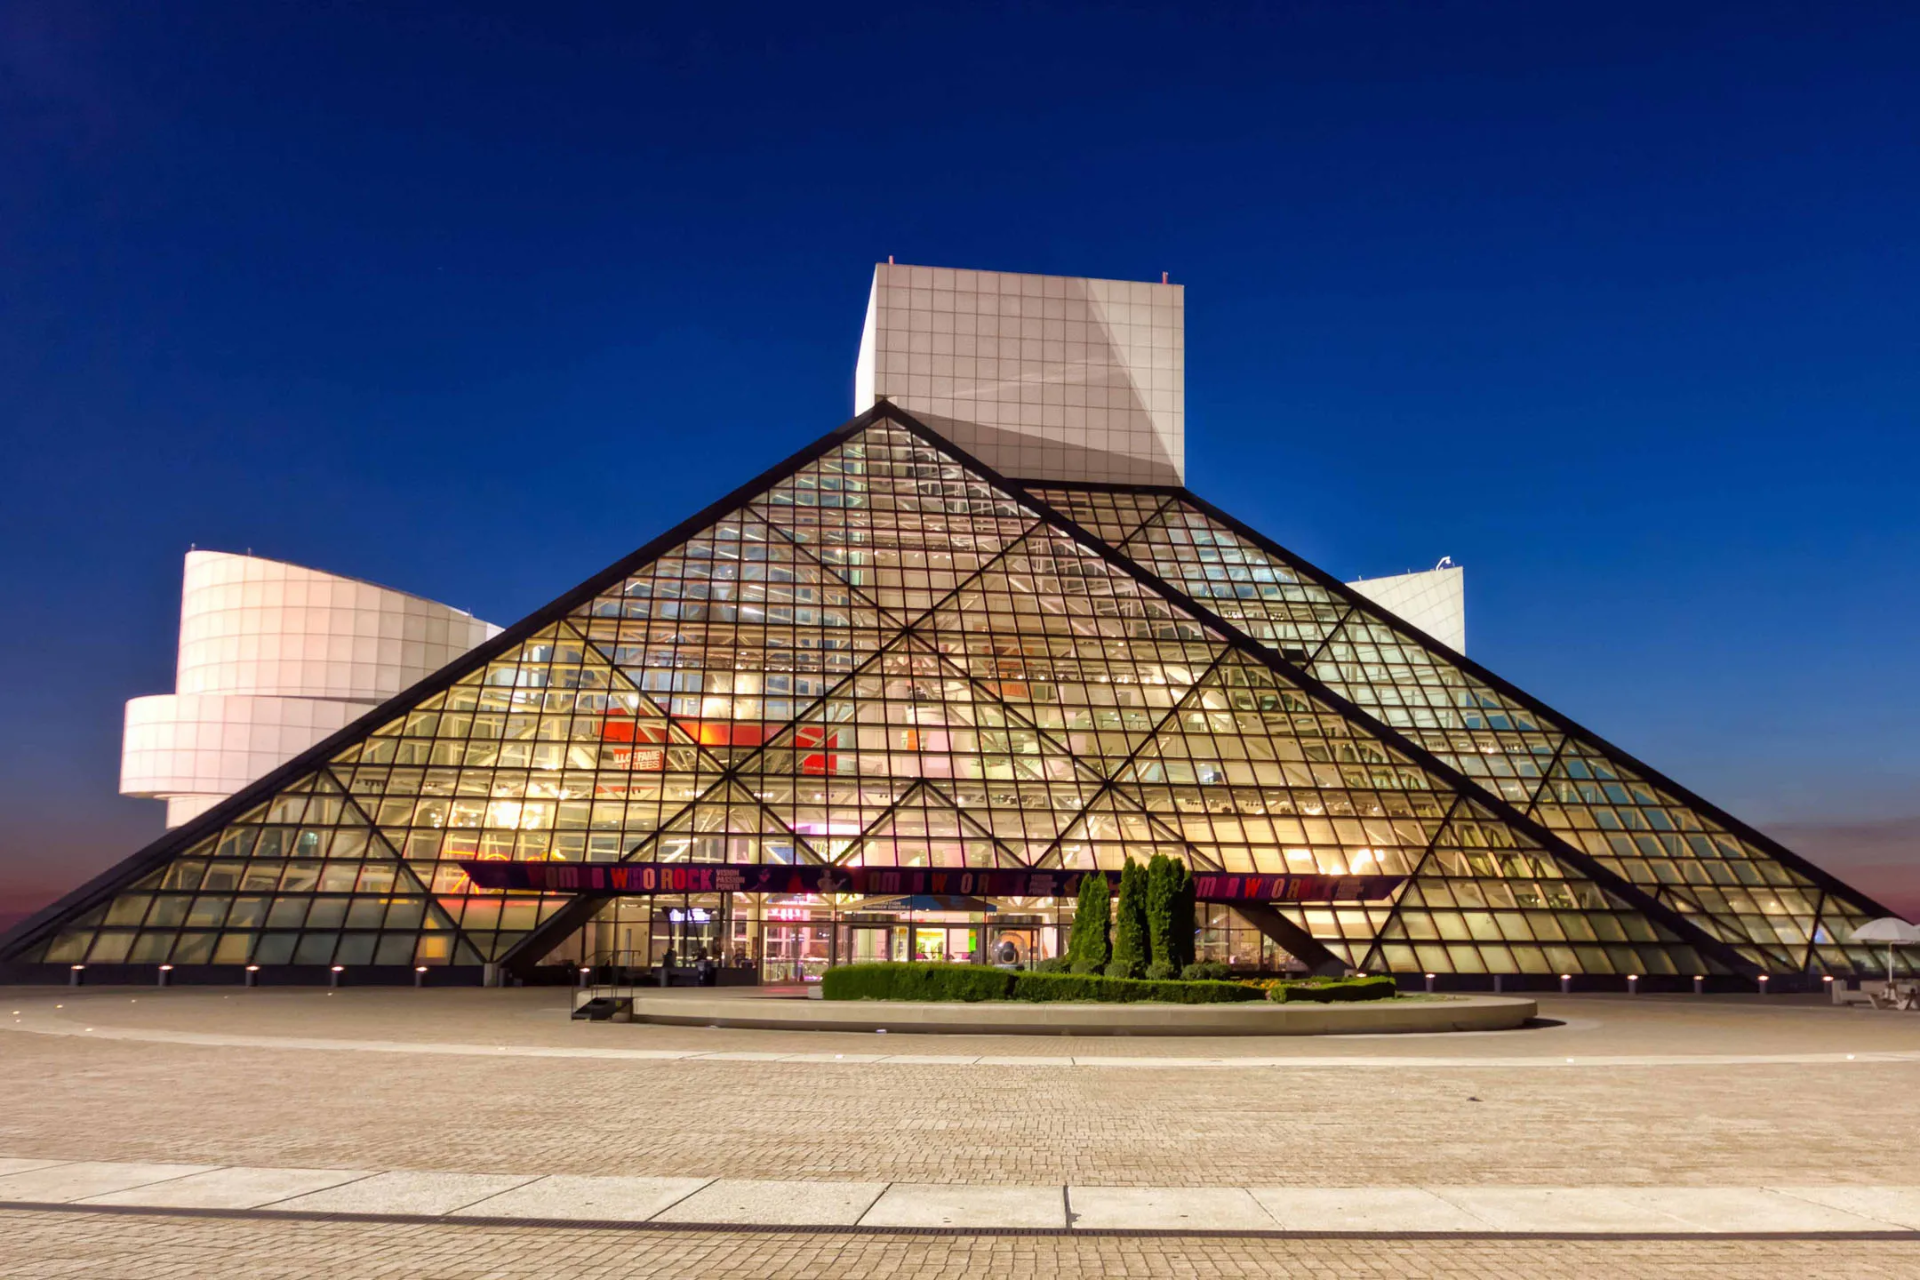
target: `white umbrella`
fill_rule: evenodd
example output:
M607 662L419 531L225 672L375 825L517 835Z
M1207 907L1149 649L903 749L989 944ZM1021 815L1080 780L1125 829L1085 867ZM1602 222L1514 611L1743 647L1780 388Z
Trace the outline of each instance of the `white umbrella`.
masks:
M1853 931L1852 941L1864 943L1886 943L1888 948L1888 981L1892 980L1894 946L1920 943L1920 927L1897 917L1883 917L1866 923Z

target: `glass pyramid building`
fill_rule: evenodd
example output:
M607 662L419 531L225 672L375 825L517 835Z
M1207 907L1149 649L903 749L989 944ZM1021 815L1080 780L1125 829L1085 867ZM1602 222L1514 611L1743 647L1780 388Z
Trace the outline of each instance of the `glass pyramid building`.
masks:
M1172 483L1009 479L915 414L885 401L1 937L0 962L19 965L413 969L593 959L596 932L637 888L718 888L702 902L752 919L741 939L813 909L856 921L873 888L975 891L975 910L1059 924L1079 875L1167 851L1195 867L1210 929L1258 929L1260 954L1314 967L1457 975L1733 975L1877 972L1883 956L1843 941L1881 906ZM783 899L673 869L778 871ZM636 869L633 879L591 878L594 867Z

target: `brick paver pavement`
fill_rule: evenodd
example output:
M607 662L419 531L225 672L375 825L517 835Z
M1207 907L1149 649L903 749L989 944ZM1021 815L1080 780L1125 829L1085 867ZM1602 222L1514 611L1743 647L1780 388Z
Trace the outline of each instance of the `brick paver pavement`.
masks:
M1258 1037L1088 1037L923 1035L867 1036L858 1034L731 1030L720 1039L704 1028L569 1023L569 992L555 989L437 989L345 988L332 994L312 988L194 988L114 990L0 987L0 996L47 1010L55 1003L110 1019L112 1025L250 1034L353 1037L421 1042L473 1042L495 1037L502 1043L551 1046L624 1045L675 1049L828 1052L846 1050L950 1054L1078 1055L1230 1057L1288 1055L1357 1057L1391 1053L1497 1057L1617 1054L1759 1054L1920 1049L1920 1018L1888 1016L1859 1008L1839 1009L1811 997L1536 996L1543 1017L1562 1025L1519 1033L1430 1036ZM0 1006L1 1019L18 1004Z
M1905 1135L1920 1130L1920 1064L1915 1061L1591 1068L1540 1066L1063 1069L1056 1067L567 1059L190 1046L0 1032L0 1070L10 1093L0 1116L0 1151L17 1156L261 1165L1007 1184L1338 1186L1379 1184L1728 1185L1913 1181ZM4 1018L18 999L108 1025L362 1038L772 1048L832 1044L869 1052L878 1038L568 1023L565 992L400 991L59 993L11 991ZM1920 1049L1920 1019L1795 1005L1569 999L1542 1007L1566 1027L1501 1035L1323 1040L1070 1042L1073 1053L1273 1052L1472 1055L1644 1053L1778 1053ZM892 1037L892 1051L956 1052L962 1039L1013 1056L1063 1052L1057 1038Z
M111 1277L115 1280L190 1280L234 1276L273 1280L324 1280L432 1277L436 1280L585 1280L637 1276L718 1280L779 1277L830 1280L916 1280L921 1277L988 1276L1001 1280L1097 1280L1104 1277L1425 1277L1441 1280L1695 1280L1732 1275L1747 1280L1907 1280L1920 1272L1920 1242L1751 1240L1446 1240L1392 1239L1072 1238L1057 1236L865 1236L834 1232L691 1233L584 1229L571 1230L332 1222L277 1222L136 1215L0 1212L0 1273L15 1280Z

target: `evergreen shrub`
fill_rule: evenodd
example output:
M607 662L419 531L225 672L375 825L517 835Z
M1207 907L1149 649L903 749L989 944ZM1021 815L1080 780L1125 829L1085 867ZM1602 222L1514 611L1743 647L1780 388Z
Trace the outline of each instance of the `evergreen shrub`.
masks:
M1195 879L1189 864L1176 859L1174 863L1174 890L1170 931L1170 951L1166 961L1178 972L1194 962L1197 937L1197 907Z
M1146 868L1127 857L1121 872L1112 958L1105 971L1107 977L1139 978L1145 973L1149 959Z
M1390 976L1364 976L1358 977L1275 984L1267 991L1267 999L1278 1002L1316 1002L1323 1003L1378 1000L1392 998L1397 994L1397 986Z
M1146 1001L1189 1004L1226 1003L1259 1000L1263 994L1257 989L1233 982L1193 982L1134 980L1076 975L1047 975L1027 973L1016 975L1013 999L1040 1002L1081 1001L1116 1002L1135 1002Z
M1093 871L1082 875L1077 896L1075 914L1069 937L1070 971L1076 974L1095 975L1103 973L1111 957L1109 934L1111 893L1104 873Z
M871 963L830 968L822 979L822 996L829 1000L899 1000L940 1002L1002 1000L1041 1002L1076 1001L1132 1002L1147 1001L1189 1004L1240 1002L1263 999L1260 989L1234 982L1156 982L1073 974L1007 971L979 965L932 963Z
M833 1000L879 999L948 1002L970 1002L1011 999L1017 973L988 966L967 964L878 962L829 968L822 979L822 998Z
M1156 852L1149 860L1147 868L1147 915L1150 945L1150 961L1145 971L1148 978L1158 980L1174 979L1180 967L1175 963L1176 947L1174 937L1176 900L1179 890L1178 861Z

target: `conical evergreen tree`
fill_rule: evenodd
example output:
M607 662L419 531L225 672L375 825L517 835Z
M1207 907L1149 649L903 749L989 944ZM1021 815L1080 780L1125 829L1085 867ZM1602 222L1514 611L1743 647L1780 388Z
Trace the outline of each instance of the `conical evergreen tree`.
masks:
M1104 874L1096 871L1082 875L1069 942L1070 970L1082 974L1102 974L1109 960L1110 950L1109 934L1111 893Z
M1146 909L1152 959L1146 969L1146 977L1160 979L1177 977L1179 970L1174 932L1175 905L1179 892L1179 863L1163 854L1155 853L1150 860L1147 869L1147 902Z
M1137 978L1144 976L1149 958L1146 869L1128 856L1122 868L1114 935L1113 957L1106 970L1108 977Z
M1170 926L1170 962L1177 974L1195 961L1197 934L1195 880L1190 866L1183 861L1169 859L1174 863L1176 875Z

